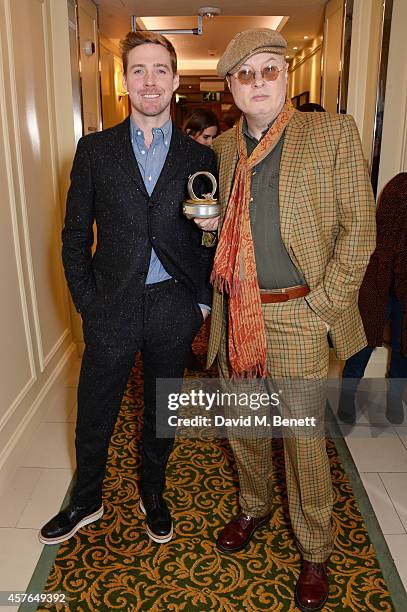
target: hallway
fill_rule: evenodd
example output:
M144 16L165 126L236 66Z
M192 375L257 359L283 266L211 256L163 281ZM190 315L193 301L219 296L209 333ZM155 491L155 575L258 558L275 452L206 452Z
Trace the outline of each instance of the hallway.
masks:
M74 457L74 427L76 400L75 395L80 363L78 359L67 374L59 382L54 393L47 398L48 408L46 416L26 448L24 458L12 482L2 497L4 501L0 510L0 563L3 569L0 579L0 591L42 592L51 565L59 547L42 547L37 538L38 528L61 506L73 475ZM357 426L347 441L350 453L340 449L346 444L341 440L335 440L371 538L376 550L385 578L393 587L394 605L403 595L392 567L393 561L403 584L407 589L407 424L395 427L390 426L380 433L366 424L366 420L362 415L358 420ZM335 378L337 363L332 361L330 375ZM141 541L146 540L143 528L140 532ZM5 610L18 610L8 606ZM353 461L359 473L352 466Z
M179 56L180 85L169 106L174 125L180 127L191 110L203 105L221 118L236 119L232 95L214 67L232 35L244 27L275 27L287 37L288 95L295 107L307 101L321 104L331 113L351 113L360 135L365 161L378 197L383 187L397 172L407 172L407 48L405 44L407 0L280 0L272 5L277 15L267 15L264 0L218 2L220 14L211 15L197 2L153 3L141 0L0 0L0 274L1 284L0 321L2 342L0 352L0 610L19 610L17 605L2 605L6 592L43 591L59 547L42 547L37 538L38 530L61 506L67 498L75 467L76 394L83 343L81 319L70 298L61 259L61 236L72 163L79 137L119 124L129 113L128 97L122 83L123 65L119 42L129 28L132 15L138 28L194 27L201 16L203 36L169 35ZM407 611L407 415L402 424L374 427L364 408L345 440L336 439L339 461L351 483L343 491L359 503L364 536L375 549L377 558L397 612ZM367 377L384 380L389 351L383 347L376 349L368 368ZM214 549L213 522L207 530L193 538L195 545ZM135 515L134 540L141 548L148 543L140 515ZM339 380L343 364L330 353L330 378ZM275 569L274 549L267 545L258 547ZM260 541L271 544L266 531L258 534ZM232 495L232 478L222 481ZM295 575L297 559L293 555L290 570ZM232 612L243 612L234 601L230 605ZM186 612L208 612L197 605ZM331 459L336 466L336 454L332 444ZM34 607L22 606L21 612L34 611ZM327 170L314 166L311 173ZM378 402L374 412L384 412ZM350 524L353 515L344 513Z

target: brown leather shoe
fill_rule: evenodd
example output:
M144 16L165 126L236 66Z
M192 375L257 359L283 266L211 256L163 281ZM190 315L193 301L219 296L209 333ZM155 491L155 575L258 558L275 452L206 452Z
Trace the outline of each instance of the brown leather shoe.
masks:
M299 578L295 588L295 599L297 607L303 612L313 612L321 610L328 599L329 591L327 561L320 563L315 563L303 560Z
M256 518L240 512L235 518L226 525L219 535L217 542L217 548L223 552L228 553L236 552L243 549L249 542L254 532L263 525L269 521L271 514L269 514L263 517Z

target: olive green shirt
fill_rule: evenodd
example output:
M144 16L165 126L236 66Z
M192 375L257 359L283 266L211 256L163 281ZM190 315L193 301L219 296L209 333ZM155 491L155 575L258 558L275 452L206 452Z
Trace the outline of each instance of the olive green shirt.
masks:
M281 156L284 139L284 133L276 146L265 158L253 168L251 184L250 215L251 229L253 240L259 286L262 289L272 289L290 287L305 284L304 278L294 265L290 258L281 238L279 211L279 176ZM250 155L259 142L256 138L249 134L246 122L244 122L243 133L245 137L248 155Z

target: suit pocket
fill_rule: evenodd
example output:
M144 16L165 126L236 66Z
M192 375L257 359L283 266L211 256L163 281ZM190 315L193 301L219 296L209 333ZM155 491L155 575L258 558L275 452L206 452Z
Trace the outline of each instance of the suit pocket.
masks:
M322 330L324 333L328 333L329 329L328 330L328 325L312 308L309 304L305 296L302 299L304 305L304 309L307 314L307 316L311 318L318 326L318 328Z

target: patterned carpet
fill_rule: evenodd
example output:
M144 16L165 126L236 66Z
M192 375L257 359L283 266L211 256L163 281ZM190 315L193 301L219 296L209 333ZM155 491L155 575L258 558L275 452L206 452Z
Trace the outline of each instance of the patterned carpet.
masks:
M210 611L243 612L272 611L287 612L296 610L293 600L293 587L298 576L300 559L291 532L284 481L284 463L281 440L276 440L274 446L274 504L270 526L259 530L246 550L229 556L220 554L215 547L216 534L235 511L237 498L237 478L230 449L226 441L181 440L177 442L168 469L168 485L166 496L175 523L175 537L170 543L160 546L151 542L144 530L144 521L138 506L137 472L139 465L138 449L142 403L141 393L142 371L137 363L128 385L109 452L109 460L104 489L105 514L100 521L85 528L60 548L45 590L67 592L69 599L69 608L58 605L40 606L39 610L99 611L112 610L156 612L167 611L205 612ZM328 447L335 492L334 520L337 536L335 550L330 562L332 576L329 602L323 609L328 612L364 610L386 612L394 610L365 526L334 444L329 440ZM206 342L204 328L195 342L195 350L203 360ZM215 376L215 371L198 375Z

